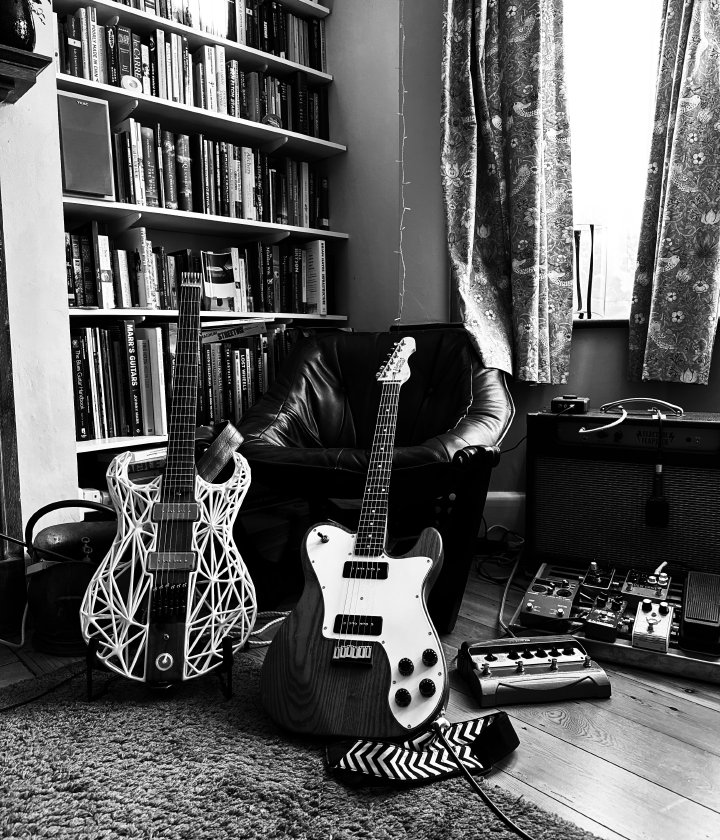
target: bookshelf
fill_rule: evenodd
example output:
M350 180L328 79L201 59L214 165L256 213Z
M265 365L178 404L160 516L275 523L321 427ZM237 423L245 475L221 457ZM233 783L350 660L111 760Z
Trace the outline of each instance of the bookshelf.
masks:
M160 42L175 36L184 40L187 56L197 55L200 49L221 50L226 62L236 61L241 72L267 74L280 81L302 79L310 90L325 88L334 80L329 72L245 44L110 0L92 0L87 4L76 0L54 0L62 36L56 72L57 91L102 100L108 104L111 130L131 117L143 126L162 126L163 131L201 134L210 141L251 147L256 155L272 155L315 166L347 152L346 146L329 138L329 131L318 131L319 121L301 131L213 109L209 103L190 102L186 90L172 99L168 89L167 96L154 95L150 90L125 89L100 78L93 79L71 73L67 52L67 32L63 16L74 16L80 8L92 11L100 27L125 26L144 41L152 36ZM329 247L341 244L349 238L346 232L290 222L256 218L221 215L210 208L180 210L120 200L112 201L63 193L62 208L65 230L78 230L90 223L99 223L109 239L142 226L152 241L170 249L188 248L199 251L238 247L257 242L270 246L295 242L299 248L320 239ZM178 317L176 308L105 308L69 306L71 336L96 330L96 341L116 323L131 320L138 326L163 324ZM271 333L293 325L312 326L316 325L339 326L348 321L345 315L283 310L274 304L271 311L203 312L204 324L233 319L239 322L263 321L271 325ZM75 442L78 461L95 453L163 443L166 434L107 434L103 431L93 430L91 438ZM304 18L325 21L331 10L326 6L306 0L286 0L280 4L285 10ZM310 94L316 104L322 97Z

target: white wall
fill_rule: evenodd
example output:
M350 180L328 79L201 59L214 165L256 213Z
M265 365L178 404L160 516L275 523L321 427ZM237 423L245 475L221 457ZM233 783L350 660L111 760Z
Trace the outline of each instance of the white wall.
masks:
M331 162L331 226L350 233L350 242L337 248L334 269L339 312L350 314L350 325L357 330L383 330L399 319L403 323L446 321L448 290L439 174L440 106L441 3L437 0L410 0L403 3L406 140L404 150L406 188L403 242L405 265L404 293L401 261L399 257L401 210L401 130L400 61L401 57L400 0L367 0L361 3L336 3L328 25L328 66L336 81L330 91L331 138L348 144L348 153Z
M23 522L42 505L61 499L78 497L70 373L69 325L65 279L61 178L54 70L50 66L39 75L37 83L16 103L0 105L0 180L8 285L8 304L16 411L20 497ZM52 48L51 21L46 7L46 26L39 22L36 52L50 56ZM69 372L67 376L58 376L58 369Z

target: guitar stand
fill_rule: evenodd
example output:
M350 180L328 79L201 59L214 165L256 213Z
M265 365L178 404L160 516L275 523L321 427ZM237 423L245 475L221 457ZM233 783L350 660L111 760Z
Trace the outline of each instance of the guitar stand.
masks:
M222 667L218 669L218 675L223 695L226 699L230 699L233 693L232 680L232 673L234 658L232 643L232 639L228 636L223 638L222 647Z

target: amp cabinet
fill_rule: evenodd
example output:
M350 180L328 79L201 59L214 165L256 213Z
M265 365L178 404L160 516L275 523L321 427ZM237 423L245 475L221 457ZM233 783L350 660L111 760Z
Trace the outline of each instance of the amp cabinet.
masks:
M672 575L694 571L720 574L720 414L688 413L675 416L664 414L661 422L650 411L629 415L620 423L609 426L620 416L593 410L586 414L533 413L527 416L526 524L526 566L536 568L544 561L583 566L592 561L624 568L653 571L665 560ZM659 495L654 479L658 462L663 462L661 495L666 524L655 524L657 517L648 516L648 501Z

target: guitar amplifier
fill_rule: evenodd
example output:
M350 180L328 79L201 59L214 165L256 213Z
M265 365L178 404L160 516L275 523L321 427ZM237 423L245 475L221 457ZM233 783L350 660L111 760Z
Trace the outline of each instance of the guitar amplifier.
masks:
M666 560L673 576L690 571L720 573L720 414L690 413L675 415L663 412L662 422L649 412L628 415L621 423L619 415L595 411L580 415L543 412L527 415L526 564L535 569L543 562L583 565L592 562L651 572ZM655 465L663 464L660 480Z

